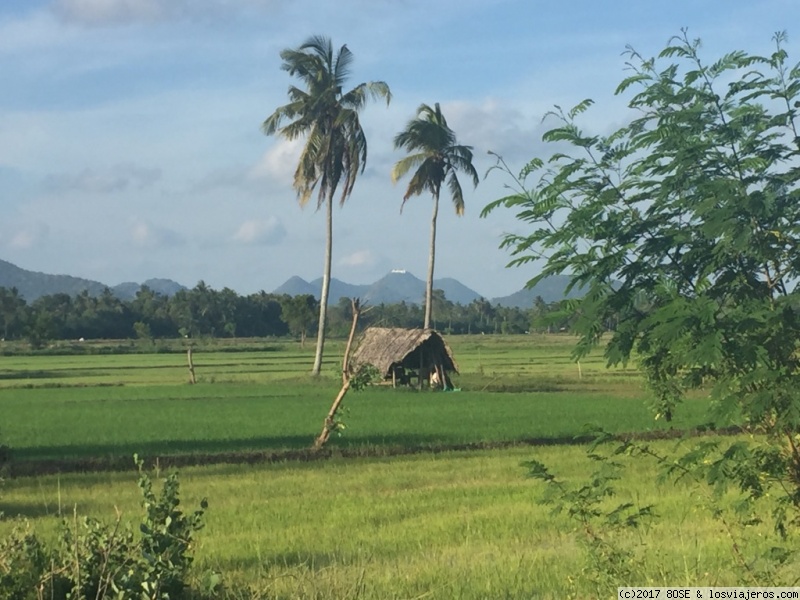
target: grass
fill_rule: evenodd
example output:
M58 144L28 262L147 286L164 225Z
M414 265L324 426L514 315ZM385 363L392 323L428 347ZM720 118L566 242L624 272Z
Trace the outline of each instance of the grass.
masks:
M17 461L71 458L128 457L135 452L147 455L207 454L225 452L276 451L309 447L339 386L334 370L341 344L331 344L325 377L316 380L307 375L312 350L286 344L270 351L199 352L194 355L200 384L189 386L182 354L17 356L0 358L0 409L3 415L2 442L12 447ZM634 368L607 370L599 354L583 361L580 372L570 358L570 339L562 336L474 337L453 338L454 351L462 369L455 381L462 391L455 393L418 392L377 386L347 396L343 417L347 430L330 445L335 448L438 447L459 444L571 438L581 434L588 424L616 432L657 431L692 428L704 422L708 402L700 398L687 403L671 424L655 421L646 406L646 396Z
M271 598L530 598L597 597L583 553L580 530L562 514L554 515L550 507L541 504L542 484L526 478L521 462L536 457L569 482L585 480L593 467L580 447L569 447L450 453L352 461L336 460L318 463L188 468L182 471L183 497L187 511L206 495L210 501L206 528L198 534L197 571L212 569L223 573L230 587L250 587ZM618 485L618 496L608 503L630 501L639 506L654 504L660 520L614 537L614 544L633 550L641 562L641 571L629 585L685 585L720 586L751 583L737 561L723 523L712 516L710 500L702 489L685 483L656 483L653 463L635 461ZM14 479L3 488L3 508L28 516L42 533L53 532L60 513L104 515L111 521L117 507L131 521L138 515L138 496L132 473L106 473ZM746 557L754 556L763 548L765 527L752 527L737 541ZM669 449L670 442L655 443L658 450ZM798 564L789 564L785 581Z
M585 482L594 467L580 446L565 445L474 451L442 451L443 447L472 442L499 442L528 439L559 440L579 434L590 423L618 433L690 428L704 422L709 401L699 396L683 403L672 424L654 420L646 406L648 395L634 366L608 370L599 352L576 364L570 358L572 339L564 336L466 336L449 338L460 367L457 393L420 392L376 387L347 396L344 435L331 441L334 448L366 449L408 447L438 450L413 455L269 464L222 464L182 469L184 507L189 510L205 495L210 501L206 528L198 534L196 572L212 569L223 573L231 598L591 598L599 595L585 558L580 528L541 502L542 484L527 478L522 462L536 457L567 481ZM342 344L331 343L322 379L308 377L313 349L271 341L258 345L229 343L194 353L200 384L188 386L185 356L177 353L106 355L90 351L82 355L0 356L0 442L12 446L16 462L71 457L129 457L135 452L152 456L307 448L340 384L335 373ZM641 459L630 464L609 503L629 501L638 506L654 504L658 520L615 537L612 543L634 551L638 566L634 585L734 585L753 582L733 551L731 532L713 513L715 503L702 486L658 481L654 464ZM0 487L0 512L28 519L39 532L52 537L62 515L83 514L113 519L116 507L130 523L139 515L139 497L132 472L98 472L10 478ZM763 525L733 532L746 560L752 562L771 536ZM776 581L789 584L796 562L787 565ZM14 523L0 520L0 535L9 532ZM674 442L660 441L652 446L668 451Z
M229 385L201 385L164 390L158 395L148 388L132 388L89 390L17 390L12 398L0 400L4 414L3 441L14 449L15 460L131 455L135 451L150 455L194 452L201 453L295 449L309 446L333 396L325 386L305 396L294 386L273 387L267 395L255 386ZM332 440L333 447L352 448L375 446L435 446L481 442L569 438L581 434L587 425L601 426L612 432L663 431L671 427L688 428L703 422L706 404L699 401L688 403L672 424L654 420L641 400L595 394L567 396L549 392L525 394L466 392L447 394L417 394L380 390L350 395L343 418L347 428L341 437Z

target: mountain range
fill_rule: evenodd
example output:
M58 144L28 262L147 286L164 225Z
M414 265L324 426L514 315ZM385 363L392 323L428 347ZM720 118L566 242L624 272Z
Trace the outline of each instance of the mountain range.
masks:
M404 270L394 270L372 284L358 285L351 284L332 278L330 283L329 304L337 304L341 298L358 297L372 305L397 303L401 302L422 304L425 294L425 282ZM443 290L447 299L460 304L468 304L481 297L479 293L451 278L434 279L434 288ZM309 282L295 275L273 291L274 293L291 295L308 294L320 297L322 282L322 277Z
M123 300L133 299L141 286L145 285L157 293L169 296L186 287L170 279L149 279L141 283L127 282L112 286L96 281L64 275L56 275L26 270L0 259L0 287L10 288L16 287L22 297L31 302L42 296L63 293L74 296L86 290L92 296L99 296L108 287L114 295ZM372 284L350 284L332 277L328 304L336 304L343 298L358 297L372 305L397 303L422 304L425 293L425 282L405 270L394 270ZM455 303L466 305L480 298L488 298L492 304L509 307L527 308L532 306L535 298L540 295L547 303L562 299L568 282L568 276L552 276L531 289L522 289L508 296L490 298L470 288L453 278L434 279L434 288L443 290L447 299ZM321 278L308 282L295 275L277 288L272 293L293 295L310 294L319 299L321 289ZM568 297L579 295L574 291Z
M108 287L114 295L123 300L132 300L142 285L146 285L158 294L172 295L185 287L169 279L149 279L141 284L132 282L125 282L111 287L96 281L64 275L56 275L26 270L0 259L0 287L10 288L15 287L26 301L31 302L42 296L63 293L74 296L86 291L92 296L99 296Z
M360 285L351 284L332 278L330 283L329 304L336 304L343 298L358 297L372 305L397 303L402 302L418 304L423 303L425 292L425 282L407 271L401 270L394 270L372 284ZM540 296L548 303L562 299L569 280L568 276L554 276L546 279L530 289L525 288L507 296L490 298L490 302L495 305L524 308L532 307L535 297ZM434 288L443 290L447 299L455 303L466 305L478 299L486 297L452 278L434 279ZM273 291L274 293L291 295L310 294L319 299L321 292L322 278L309 282L295 275ZM566 297L574 297L580 295L575 290Z

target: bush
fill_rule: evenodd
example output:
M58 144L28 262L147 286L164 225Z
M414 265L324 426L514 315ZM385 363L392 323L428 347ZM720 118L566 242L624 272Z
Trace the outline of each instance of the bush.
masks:
M24 600L42 598L62 600L81 598L101 599L110 598L146 600L179 599L187 596L189 568L193 560L192 551L194 533L202 528L207 502L203 498L198 509L188 514L180 510L179 481L175 472L164 478L160 494L155 494L151 477L143 468L143 462L135 456L139 473L138 484L142 492L145 515L139 528L141 535L137 536L130 526L123 526L119 515L111 526L93 518L75 518L63 521L59 544L49 548L27 526L18 528L0 544L0 600ZM218 586L219 577L213 574L205 580L212 582L211 588Z

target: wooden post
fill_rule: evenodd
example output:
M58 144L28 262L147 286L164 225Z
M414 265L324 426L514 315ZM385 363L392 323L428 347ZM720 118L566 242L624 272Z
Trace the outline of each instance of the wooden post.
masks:
M422 347L420 345L420 364L418 372L418 389L421 390L423 389L423 379L424 357L424 352Z
M436 369L437 375L439 379L439 387L443 390L445 390L447 386L446 384L444 366L440 363L436 363Z
M392 365L392 384L393 388L396 388L397 380L396 382L397 369L395 365Z
M192 348L190 345L187 351L187 355L188 367L190 375L190 384L196 384L196 379L195 372L192 355Z
M342 372L342 386L329 411L323 423L322 431L316 439L311 449L317 451L321 449L328 440L331 434L336 428L336 422L335 418L343 400L350 387L349 358L361 310L360 300L356 298L351 299L352 313L353 313L351 327L343 359Z

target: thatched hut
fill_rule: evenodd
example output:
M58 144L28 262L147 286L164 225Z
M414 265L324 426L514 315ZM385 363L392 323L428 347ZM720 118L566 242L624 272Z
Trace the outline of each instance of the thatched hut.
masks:
M421 388L424 381L436 382L437 387L446 388L451 387L448 372L458 372L458 367L453 357L452 351L440 334L433 330L370 327L365 331L350 361L353 368L357 369L361 365L370 364L376 367L386 381L391 381L393 385L410 383L411 378L416 377L418 384Z

